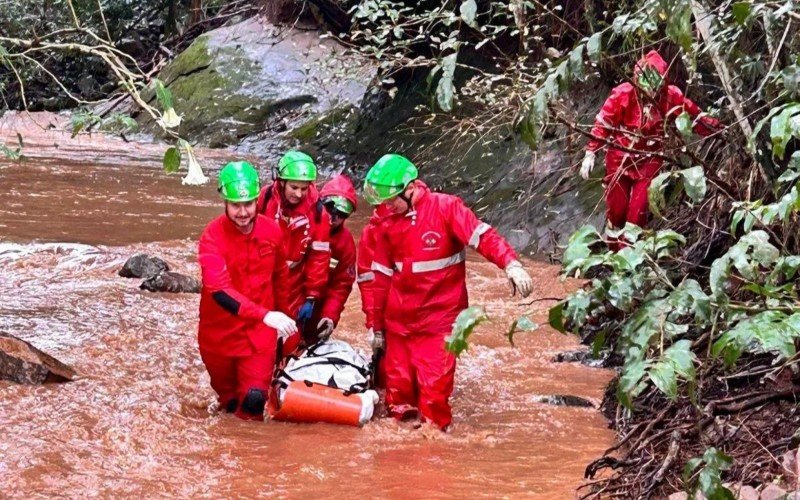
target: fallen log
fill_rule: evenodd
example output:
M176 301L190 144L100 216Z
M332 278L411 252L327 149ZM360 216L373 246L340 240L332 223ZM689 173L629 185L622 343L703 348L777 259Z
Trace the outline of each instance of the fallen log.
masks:
M42 351L25 341L6 333L0 332L0 379L9 380L20 384L35 385L46 383L72 381L77 375L74 369Z

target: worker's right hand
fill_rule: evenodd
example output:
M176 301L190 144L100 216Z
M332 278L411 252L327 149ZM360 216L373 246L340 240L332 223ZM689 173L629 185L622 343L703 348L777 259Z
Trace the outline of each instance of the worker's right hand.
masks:
M277 330L279 338L284 340L298 332L298 329L295 321L285 314L278 311L270 311L264 316L263 321L266 325Z
M595 161L595 152L587 151L582 162L580 170L580 176L584 179L588 179L590 174L594 167Z
M384 332L380 330L376 331L375 332L371 327L368 332L368 342L372 348L373 354L380 350L385 350L385 339Z

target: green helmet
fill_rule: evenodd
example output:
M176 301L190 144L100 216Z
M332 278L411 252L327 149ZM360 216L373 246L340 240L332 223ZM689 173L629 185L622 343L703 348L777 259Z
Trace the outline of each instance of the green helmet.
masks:
M402 193L409 184L418 177L418 170L413 163L402 155L394 154L386 154L377 161L367 174L364 187L364 194L367 201L374 206Z
M350 215L353 213L355 207L351 201L346 198L342 196L336 195L332 195L324 198L323 200L323 204L326 205L332 204L333 208L345 214Z
M299 151L289 151L279 160L277 175L278 179L294 181L307 181L312 182L316 180L317 172L313 159L308 155Z
M245 202L254 200L258 197L260 190L260 184L257 170L249 162L243 161L237 161L226 164L220 172L219 176L218 191L224 200L231 202Z

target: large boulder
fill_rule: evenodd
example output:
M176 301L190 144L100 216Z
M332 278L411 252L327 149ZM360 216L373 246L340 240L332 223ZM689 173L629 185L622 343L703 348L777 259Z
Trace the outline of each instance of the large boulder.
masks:
M193 277L174 272L164 271L143 281L139 288L141 289L153 292L186 293L200 293L202 286L200 281Z
M146 254L136 254L128 259L123 266L118 272L119 276L127 278L140 278L149 279L163 272L169 271L170 267L165 261L157 257L151 257Z
M17 383L33 385L51 382L61 382L73 380L77 373L70 367L28 343L12 335L0 332L0 379L9 380Z
M199 37L160 72L159 77L173 93L176 111L183 117L179 132L184 136L217 147L239 144L241 138L256 133L281 134L300 129L295 135L306 136L321 119L358 106L375 71L375 67L345 52L345 48L331 39L321 39L319 30L290 27L276 27L255 17L234 25L220 28Z

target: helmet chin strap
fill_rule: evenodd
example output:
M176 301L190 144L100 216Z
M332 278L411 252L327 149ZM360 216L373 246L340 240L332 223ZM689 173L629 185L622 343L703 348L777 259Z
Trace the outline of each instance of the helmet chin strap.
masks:
M403 191L399 194L396 196L400 199L404 201L407 205L407 211L411 210L412 206L412 201L411 197L410 197L405 194L408 187L408 186L405 187Z

